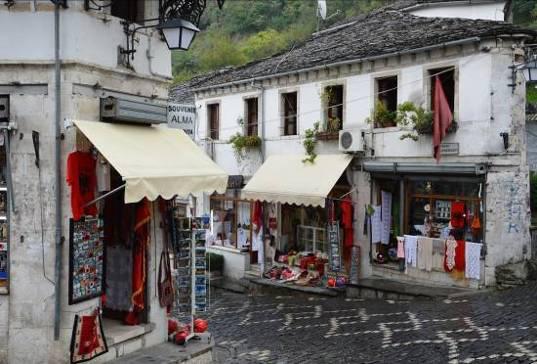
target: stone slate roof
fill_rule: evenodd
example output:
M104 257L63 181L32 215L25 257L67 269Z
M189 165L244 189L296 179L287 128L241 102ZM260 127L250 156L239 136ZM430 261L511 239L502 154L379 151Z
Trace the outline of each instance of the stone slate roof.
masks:
M193 90L215 86L231 82L244 81L255 78L328 65L344 61L351 61L390 54L476 37L485 37L503 34L523 33L536 36L537 32L530 30L524 30L509 23L495 21L452 18L439 18L419 17L397 11L380 10L350 19L348 23L319 33L288 51L235 68L226 70L203 80L193 86Z
M211 79L218 76L223 73L230 71L233 68L228 67L209 73L193 77L193 78L181 84L176 85L171 87L169 95L169 101L182 104L194 104L195 100L193 89L200 86L206 82L210 82Z
M417 7L421 6L434 5L445 3L449 3L449 5L455 5L458 3L465 4L472 3L476 4L491 3L499 1L497 0L396 0L391 4L387 5L382 8L384 10L401 10L416 6Z

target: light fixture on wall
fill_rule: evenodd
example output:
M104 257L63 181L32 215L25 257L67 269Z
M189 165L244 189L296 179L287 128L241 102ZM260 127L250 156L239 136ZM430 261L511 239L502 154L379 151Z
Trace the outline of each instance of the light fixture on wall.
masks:
M537 82L537 59L535 58L531 60L523 65L520 69L522 72L526 81L529 82Z
M127 48L119 47L119 53L126 56L126 65L130 68L130 61L134 59L134 53L136 52L135 41L136 33L142 29L155 28L161 31L170 50L188 50L196 34L200 30L190 22L179 18L174 18L162 22L158 19L150 19L142 21L143 22L160 21L156 24L139 26L133 26L133 24L126 21L122 23L124 27L124 31L127 36Z

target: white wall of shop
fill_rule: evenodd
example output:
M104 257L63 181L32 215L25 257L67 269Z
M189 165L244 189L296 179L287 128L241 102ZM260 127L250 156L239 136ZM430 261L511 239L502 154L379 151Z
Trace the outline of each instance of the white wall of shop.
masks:
M60 39L61 47L60 55L63 63L76 62L106 68L113 69L118 67L118 46L126 47L127 39L120 19L103 13L87 12L83 10L82 1L70 3L70 8L61 11L60 21L61 33ZM52 6L41 4L36 8L31 1L17 2L11 8L5 7L0 8L0 44L2 48L0 55L0 63L24 62L33 63L52 61L54 57L54 14ZM171 54L166 44L160 37L157 31L150 29L137 32L136 53L131 63L136 73L142 75L171 78ZM158 2L148 1L147 5L158 6Z
M419 16L430 17L464 18L475 19L495 20L500 21L504 21L504 11L505 1L500 1L489 3L470 3L470 0L467 4L459 5L448 4L444 5L432 4L433 5L419 7L415 9L409 9L409 13Z

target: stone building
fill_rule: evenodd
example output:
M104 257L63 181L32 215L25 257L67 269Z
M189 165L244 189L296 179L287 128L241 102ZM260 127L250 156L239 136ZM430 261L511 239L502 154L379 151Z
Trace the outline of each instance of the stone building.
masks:
M353 245L360 248L359 276L388 278L405 282L474 288L495 285L495 267L530 258L528 165L526 160L525 105L524 77L510 66L523 60L525 44L533 42L537 34L502 21L509 18L509 1L467 2L410 1L403 8L390 6L344 22L314 34L303 43L286 52L211 76L192 87L198 112L199 129L198 140L211 152L213 159L231 175L237 175L238 184L229 187L226 195L205 197L203 211L218 215L219 244L211 249L225 256L224 274L237 282L250 271L259 272L259 247L254 248L255 235L251 232L253 200L264 200L266 231L275 236L277 249L284 251L297 246L305 251L322 250L328 254L322 198L335 201L346 195L352 196L354 211ZM449 225L450 208L456 203L462 209L468 231L474 225L473 241L482 244L477 280L445 273L443 246L434 247L432 269L401 268L397 263L385 264L384 257L392 254L395 236L422 232L425 217L434 217L433 228L439 237ZM385 123L379 117L379 101L390 112L395 113L398 105L409 102L426 110L432 109L436 75L440 81L458 128L442 140L443 155L439 164L433 157L431 130L418 132L412 126L399 124L393 119ZM377 244L363 228L367 205L382 205L383 192L388 192L391 200L389 234L391 245ZM320 168L306 179L303 170L304 142L313 131ZM236 134L260 138L260 145L237 152L230 140ZM341 134L347 132L358 142L349 149L341 146ZM448 6L458 17L438 17ZM435 12L420 13L425 8ZM323 184L331 180L328 190ZM314 131L317 122L320 130Z
M3 49L0 56L0 119L2 123L2 207L7 214L8 228L7 241L0 244L1 263L0 288L0 363L69 363L69 349L75 314L86 314L105 304L98 296L75 304L71 299L70 244L71 192L66 182L66 162L68 154L87 142L75 126L78 120L101 121L101 101L110 98L136 104L139 112L163 111L165 123L169 83L171 79L171 53L161 33L154 27L167 9L159 8L159 4L177 5L171 2L117 0L113 1L60 1L59 12L51 1L16 1L3 2L0 8L0 43ZM122 326L118 320L108 319L103 323L109 351L95 360L103 362L167 340L167 310L159 305L156 285L158 262L162 248L162 234L158 233L159 215L154 213L150 224L156 228L147 255L145 319L137 326ZM55 141L59 141L59 159L56 165ZM194 19L199 20L202 9L195 9ZM56 192L60 197L60 210L56 204ZM127 155L132 152L126 147L122 154ZM108 124L112 129L123 126ZM59 63L55 62L56 49ZM137 29L141 25L154 25ZM58 99L56 86L60 86ZM58 104L62 108L55 114ZM59 134L55 129L58 120Z

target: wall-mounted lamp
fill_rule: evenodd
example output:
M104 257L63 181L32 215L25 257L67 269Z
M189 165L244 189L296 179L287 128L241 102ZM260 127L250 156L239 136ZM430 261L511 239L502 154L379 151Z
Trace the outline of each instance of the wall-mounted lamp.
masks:
M537 59L534 58L534 59L524 64L520 69L522 72L526 81L529 82L537 82Z
M509 133L507 132L502 132L499 134L501 138L502 136L504 147L507 150L509 147Z
M120 54L126 55L126 62L127 66L130 66L130 60L134 60L135 46L135 40L136 32L142 29L155 28L161 31L169 49L174 50L180 49L183 50L188 50L196 34L199 30L197 27L188 21L178 18L174 18L162 22L158 19L148 19L141 22L159 21L159 23L157 24L132 27L133 24L128 22L123 22L125 34L127 35L127 48L120 47L119 50Z

